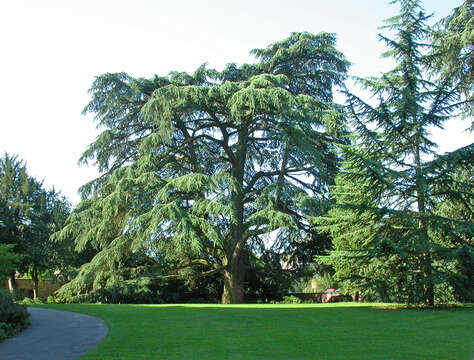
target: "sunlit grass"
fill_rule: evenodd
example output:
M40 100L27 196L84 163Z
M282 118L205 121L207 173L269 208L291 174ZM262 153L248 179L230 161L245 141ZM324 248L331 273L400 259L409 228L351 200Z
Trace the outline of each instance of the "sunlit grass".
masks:
M401 359L405 360L428 359L472 359L474 307L434 310L398 309L394 304L369 304L338 303L334 304L222 305L98 305L94 304L46 305L47 308L85 313L103 318L111 330L106 339L81 359L281 359Z

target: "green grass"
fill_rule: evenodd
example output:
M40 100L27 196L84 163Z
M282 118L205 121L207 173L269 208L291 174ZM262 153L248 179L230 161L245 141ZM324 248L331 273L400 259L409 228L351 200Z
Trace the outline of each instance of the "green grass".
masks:
M331 305L249 305L231 306L209 305L92 305L77 304L65 305L45 305L46 308L79 312L100 317L105 320L110 329L106 340L80 359L145 359L149 360L160 359L269 359L273 360L320 359L353 359L414 360L419 359L472 360L474 345L473 337L474 307L437 310L389 309L374 305L345 303Z

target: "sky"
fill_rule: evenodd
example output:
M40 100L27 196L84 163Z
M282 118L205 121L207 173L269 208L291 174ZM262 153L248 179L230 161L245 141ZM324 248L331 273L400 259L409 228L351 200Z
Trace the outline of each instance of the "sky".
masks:
M89 0L75 1L53 0L0 1L0 153L15 154L26 162L29 175L41 180L49 188L53 186L64 194L74 205L79 202L78 188L98 175L95 168L77 165L80 155L99 133L91 115L84 116L80 113L90 99L88 92L95 76L108 72L126 72L135 77L150 77L155 74L165 75L172 71L192 72L205 61L212 68L220 70L228 63L235 62L239 64L254 61L248 52L255 48L264 48L273 42L283 40L293 32L306 31L314 33L333 32L338 36L337 46L353 64L349 74L359 76L376 76L391 68L392 62L379 56L385 49L377 37L384 19L396 15L398 8L385 0L244 0L240 1L214 0L187 1L183 0L164 1L156 0ZM433 137L440 145L438 152L443 153L471 143L474 136L463 131L471 122L455 120L446 125L446 130L433 132ZM422 3L428 13L434 13L437 19L448 15L453 8L461 4L462 0L426 0Z

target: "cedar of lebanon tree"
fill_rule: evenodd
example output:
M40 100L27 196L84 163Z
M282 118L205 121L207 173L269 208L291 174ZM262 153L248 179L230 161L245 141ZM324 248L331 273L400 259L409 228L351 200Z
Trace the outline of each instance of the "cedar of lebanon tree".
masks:
M223 273L224 283L222 303L239 303L244 301L244 250L264 241L271 232L274 241L297 241L312 231L304 216L308 214L317 215L336 170L334 147L343 129L341 113L333 103L333 87L342 85L349 64L335 48L335 35L328 34L293 33L288 39L251 52L260 60L257 64L229 65L221 72L208 69L203 65L193 74L172 72L169 76L149 79L135 79L125 74L105 74L98 77L91 87L92 99L84 111L94 113L102 132L83 155L82 162L94 161L103 175L82 188L84 198L56 238L74 236L78 250L90 243L100 251L62 291L78 291L92 285L96 288L129 279L145 282L177 276L173 271L191 266L205 274ZM128 267L131 258L139 259L140 266Z
M425 55L430 47L423 42L431 37L424 22L430 17L424 14L417 0L398 0L401 10L399 15L387 20L387 26L396 36L392 39L380 36L390 49L384 55L397 61L395 69L377 78L359 79L360 83L379 100L377 106L373 106L352 94L348 94L348 112L356 132L353 145L342 148L345 158L342 172L336 179L333 195L337 203L328 215L318 219L324 229L333 235L334 251L320 260L334 267L339 278L346 279L352 289L372 288L386 301L424 302L427 306L434 306L435 285L446 280L442 264L448 259L452 261L463 254L458 250L467 246L472 256L472 245L465 243L465 234L473 233L473 224L463 218L457 218L437 211L438 204L443 201L454 201L469 205L474 196L472 178L455 177L456 173L473 167L474 149L471 145L449 154L438 156L432 151L435 146L428 138L430 126L439 127L462 108L460 83L442 77L437 81L430 81L426 75L431 69L431 57ZM439 241L439 233L457 240L449 243ZM472 213L472 207L466 205L465 210Z

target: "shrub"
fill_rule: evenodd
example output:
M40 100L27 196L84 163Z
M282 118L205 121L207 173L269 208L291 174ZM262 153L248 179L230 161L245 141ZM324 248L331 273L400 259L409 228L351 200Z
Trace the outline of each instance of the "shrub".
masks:
M58 303L58 300L53 296L48 296L46 299L46 303L49 304L53 304Z
M2 340L15 335L20 331L26 328L30 324L29 315L25 307L14 302L11 296L7 291L0 289L0 340Z
M22 305L30 305L35 303L34 300L28 297L24 297L26 298L22 298L24 299L18 302Z
M181 279L176 279L157 284L143 285L139 283L125 282L94 290L86 294L73 295L59 292L55 299L56 303L95 303L148 304L171 303L218 303L218 294L213 287L208 287L198 281L202 280L198 278L192 287Z
M26 297L22 300L18 302L22 305L26 305L39 304L44 304L44 299L37 297L39 298L34 299L28 298L30 297Z
M279 302L282 304L298 304L302 303L302 300L295 296L291 295L289 296L285 296L283 297L283 301Z

